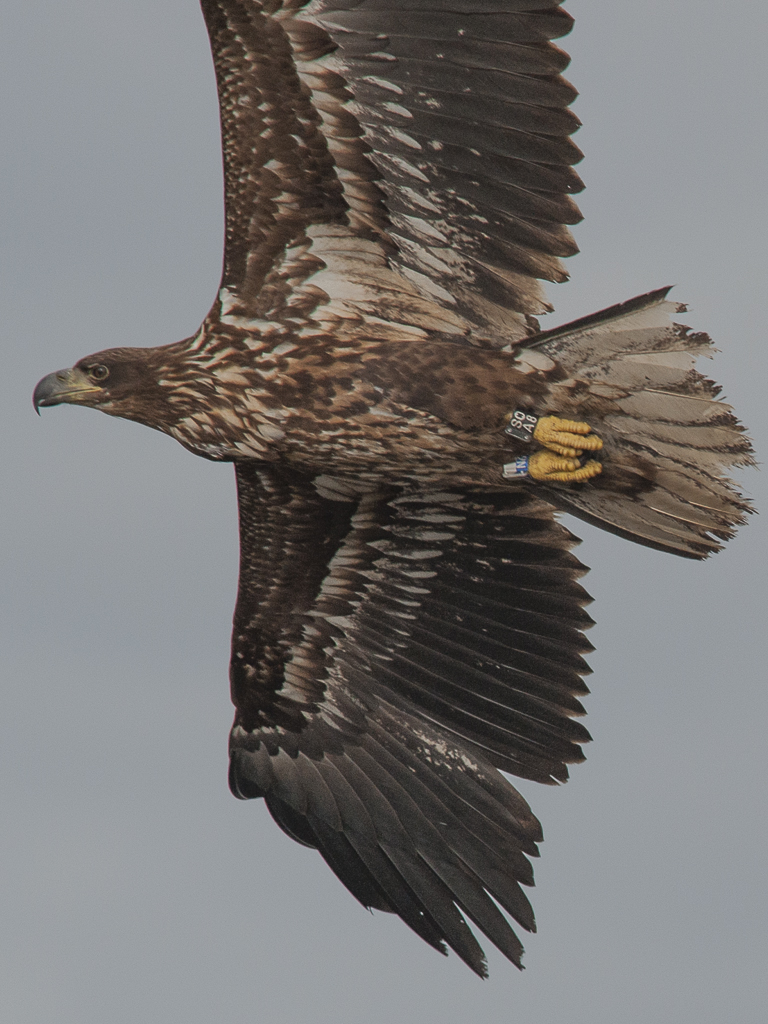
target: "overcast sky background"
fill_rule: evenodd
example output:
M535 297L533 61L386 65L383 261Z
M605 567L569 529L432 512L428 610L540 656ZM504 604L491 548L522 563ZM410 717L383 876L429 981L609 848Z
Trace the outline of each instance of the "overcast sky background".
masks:
M390 915L365 913L315 854L283 837L260 802L239 803L227 793L228 646L237 570L236 508L231 468L196 459L163 435L86 410L60 407L35 418L30 395L38 378L104 346L168 343L194 332L215 295L221 260L222 210L216 95L207 39L196 0L6 0L0 13L0 302L2 309L2 714L0 718L0 1018L14 1024L262 1024L463 1024L467 1021L588 1024L763 1024L768 946L766 793L768 500L765 473L744 473L744 484L763 510L724 552L704 565L645 550L575 522L597 622L587 723L595 739L566 787L520 786L546 830L533 898L540 934L528 938L525 973L490 951L491 979L481 983L455 957L441 958ZM694 328L708 330L721 350L711 371L752 431L762 458L768 453L766 306L766 8L763 2L572 0L571 79L580 91L584 223L575 232L583 253L569 262L573 282L549 290L559 310L547 327L672 282Z

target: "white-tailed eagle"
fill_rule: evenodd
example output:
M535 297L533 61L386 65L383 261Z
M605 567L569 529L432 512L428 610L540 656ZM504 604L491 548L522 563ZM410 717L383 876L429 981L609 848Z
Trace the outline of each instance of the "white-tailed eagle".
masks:
M547 783L565 780L589 735L582 724L588 596L578 581L585 571L570 551L576 540L554 518L563 509L643 544L697 559L719 549L749 509L726 473L751 461L750 443L714 385L692 367L711 342L670 319L681 310L659 290L553 331L540 332L536 317L550 309L538 280L564 280L560 259L577 251L567 225L578 222L574 89L561 76L569 57L550 41L568 33L572 21L556 0L202 0L218 81L225 172L226 242L222 286L197 335L166 347L106 349L39 381L35 407L76 402L162 430L202 457L235 463L239 498L241 559L230 674L236 714L231 734L230 788L240 798L263 797L278 824L295 840L315 848L363 905L396 913L432 947L450 947L480 975L486 963L469 921L518 966L523 949L507 918L532 931L535 919L522 887L532 885L540 824L502 772Z

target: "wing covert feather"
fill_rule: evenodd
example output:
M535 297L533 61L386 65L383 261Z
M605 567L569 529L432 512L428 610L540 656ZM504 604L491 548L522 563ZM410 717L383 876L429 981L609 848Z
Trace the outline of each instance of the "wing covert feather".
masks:
M523 947L494 902L528 931L536 927L531 907L519 886L533 884L529 856L536 856L541 829L526 803L497 769L548 782L567 778L567 763L582 759L580 745L590 737L573 716L582 713L586 612L587 595L576 580L585 571L569 551L575 539L552 519L553 509L523 489L411 491L402 487L358 493L340 481L334 489L285 468L237 465L241 531L241 572L232 648L232 691L237 710L231 736L231 788L241 798L263 796L280 826L295 840L317 848L350 891L365 905L397 913L433 947L446 943L477 972L485 973L483 953L466 924L466 916L518 966Z

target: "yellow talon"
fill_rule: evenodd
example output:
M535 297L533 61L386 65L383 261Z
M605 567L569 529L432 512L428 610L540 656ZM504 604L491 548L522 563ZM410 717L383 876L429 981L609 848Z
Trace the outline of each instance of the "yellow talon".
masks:
M551 450L570 459L580 456L585 450L592 451L599 451L603 446L603 442L598 436L592 433L592 429L588 423L563 419L553 416L546 416L539 419L533 434L534 439ZM594 471L590 476L597 475Z
M544 482L581 482L592 478L602 473L602 464L593 460L588 461L582 466L577 459L557 456L546 450L540 450L531 455L528 461L528 474L532 479Z

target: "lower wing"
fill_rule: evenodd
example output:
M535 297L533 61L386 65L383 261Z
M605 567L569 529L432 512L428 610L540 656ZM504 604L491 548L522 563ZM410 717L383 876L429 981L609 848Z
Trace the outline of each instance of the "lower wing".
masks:
M570 552L576 540L553 519L553 508L522 488L490 490L392 488L361 493L342 481L304 477L290 470L237 465L241 539L241 574L232 645L231 690L237 710L231 736L231 788L241 798L264 797L278 824L297 841L317 848L344 884L366 906L394 912L436 949L448 944L474 971L485 974L485 955L464 919L468 918L513 962L520 965L522 946L499 906L527 930L535 929L533 912L520 886L534 883L528 856L536 856L541 829L527 804L497 769L545 783L567 779L567 763L583 760L580 745L590 737L579 722L584 685L588 595L576 580L586 571Z

